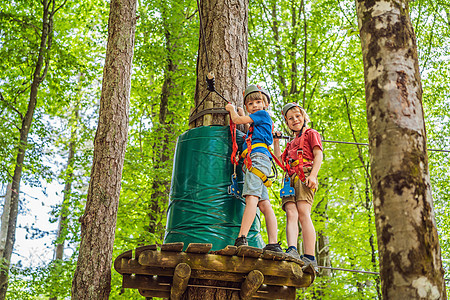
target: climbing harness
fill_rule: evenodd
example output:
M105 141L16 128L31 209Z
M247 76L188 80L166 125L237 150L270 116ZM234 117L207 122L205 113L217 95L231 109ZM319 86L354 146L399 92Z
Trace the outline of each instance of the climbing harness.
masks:
M271 187L272 185L272 181L270 181L267 175L266 175L261 171L253 166L252 163L250 156L252 150L258 147L262 147L268 149L269 152L274 159L277 160L271 149L264 143L258 143L252 144L252 136L254 128L253 123L248 130L248 135L245 141L247 145L247 149L245 149L241 155L241 156L244 160L244 165L246 166L247 170L251 172L257 176L262 180L264 185L267 187ZM275 173L274 177L276 177L276 172L276 168L273 168Z
M290 143L288 143L283 153L282 154L281 159L284 163L286 167L287 173L291 173L291 168L293 169L296 175L294 178L294 183L298 180L301 180L304 184L306 180L306 178L303 169L303 163L306 162L311 162L311 161L303 157L303 153L304 139L307 132L312 129L308 128L310 129L306 129L303 133L303 129L300 133L300 140L299 147L297 151L297 157L299 157L295 160L287 158L288 151Z

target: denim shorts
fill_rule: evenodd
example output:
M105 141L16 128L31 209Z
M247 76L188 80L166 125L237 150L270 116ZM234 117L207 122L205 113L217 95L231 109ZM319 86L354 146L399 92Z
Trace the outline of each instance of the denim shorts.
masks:
M243 197L250 195L259 197L259 200L270 200L267 187L264 184L261 178L249 171L244 166L245 176L244 174ZM270 158L266 155L262 153L258 152L254 152L250 154L252 166L258 169L262 172L267 176L269 176L271 171L271 163Z

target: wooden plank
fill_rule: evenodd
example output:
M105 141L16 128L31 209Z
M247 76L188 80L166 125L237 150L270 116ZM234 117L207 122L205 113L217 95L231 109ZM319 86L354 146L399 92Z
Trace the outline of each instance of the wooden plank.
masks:
M160 291L166 291L170 292L172 279L170 277L156 276L134 275L130 275L127 274L123 275L123 288L131 288L151 290Z
M283 260L287 260L288 256L286 253L282 252L278 252L267 250L263 252L262 257L263 259L272 260L279 260L277 261Z
M315 278L316 272L314 268L311 264L306 265L308 266L304 266L303 265L302 270L304 273L305 274L307 274L311 276L311 284L314 282Z
M144 266L139 264L138 261L132 259L128 261L127 266L117 271L121 274L133 274L146 275L173 276L174 272L174 268L158 267ZM244 282L246 274L242 273L223 272L199 270L191 270L191 278L217 280L235 282ZM303 274L301 282L292 277L286 277L272 276L268 275L264 276L264 284L271 285L287 286L304 287L308 287L312 282L309 274Z
M180 300L187 287L190 277L191 273L191 269L189 265L185 263L181 263L176 266L174 273L171 289L170 295L170 299L173 300Z
M140 254L140 253L144 252L142 251L151 250L157 250L157 245L155 244L151 244L153 245L147 245L139 247L135 249L135 256L133 257L138 258Z
M180 252L183 250L184 244L183 242L176 242L174 243L169 243L161 245L161 251L176 252Z
M255 294L262 284L264 280L264 276L261 272L257 270L252 270L248 275L241 287L240 294L240 298L243 300L250 300L254 294Z
M210 252L211 254L222 255L231 256L236 254L237 252L237 247L235 246L228 245L223 249L219 250L211 252Z
M248 257L257 258L261 257L263 253L263 249L257 248L258 247L246 246L240 246L237 248L237 252L236 254L237 256Z
M212 244L210 243L190 243L187 247L185 251L185 252L190 253L207 253L211 250L212 246Z
M127 264L123 265L120 269L116 269L117 272L123 275L124 274L129 274L150 275L169 276L173 276L174 270L174 268L154 267L145 266L141 265L138 261L134 259L129 259L131 260L128 260Z
M139 257L139 264L146 266L174 268L180 263L184 262L189 264L193 270L198 270L222 272L241 273L247 274L254 269L260 270L265 276L269 275L277 277L290 277L299 284L304 284L302 280L303 272L298 264L285 261L278 261L266 260L248 257L229 256L225 256L209 254L202 254L179 252L144 251Z
M115 259L114 264L114 268L117 272L121 273L119 270L125 266L127 265L129 259L132 258L132 250L129 250L121 254Z

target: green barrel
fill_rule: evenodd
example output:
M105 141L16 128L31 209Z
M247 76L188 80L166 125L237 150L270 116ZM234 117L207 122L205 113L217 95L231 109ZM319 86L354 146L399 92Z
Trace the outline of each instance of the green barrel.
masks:
M231 179L234 169L230 159L232 150L232 144L229 126L204 126L189 130L181 135L178 139L175 154L171 186L170 201L168 209L165 243L184 242L186 248L189 243L213 243L212 250L219 250L224 248L228 245L234 245L234 241L238 236L241 220L245 206L245 200L237 198L228 194L228 187L231 183ZM264 243L260 234L260 216L259 211L248 235L248 241L250 246L262 248ZM243 177L242 166L240 165L235 168L240 189L242 192ZM240 151L244 141L242 132L237 131L237 140Z

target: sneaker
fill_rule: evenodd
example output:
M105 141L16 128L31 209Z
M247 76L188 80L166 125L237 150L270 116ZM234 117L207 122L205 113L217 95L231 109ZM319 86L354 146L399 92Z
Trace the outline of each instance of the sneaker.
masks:
M305 263L305 267L309 266L307 265L312 265L312 266L317 273L318 271L318 267L317 260L312 260L302 255L301 258L301 260Z
M282 250L280 245L282 244L279 241L278 243L272 244L268 244L263 248L264 252L266 250L277 252L283 252L283 250Z
M248 244L246 236L242 235L241 237L236 238L235 242L235 246L237 247L242 246L242 245L247 246Z
M301 259L301 258L298 252L295 248L289 248L286 250L286 254L296 259Z

